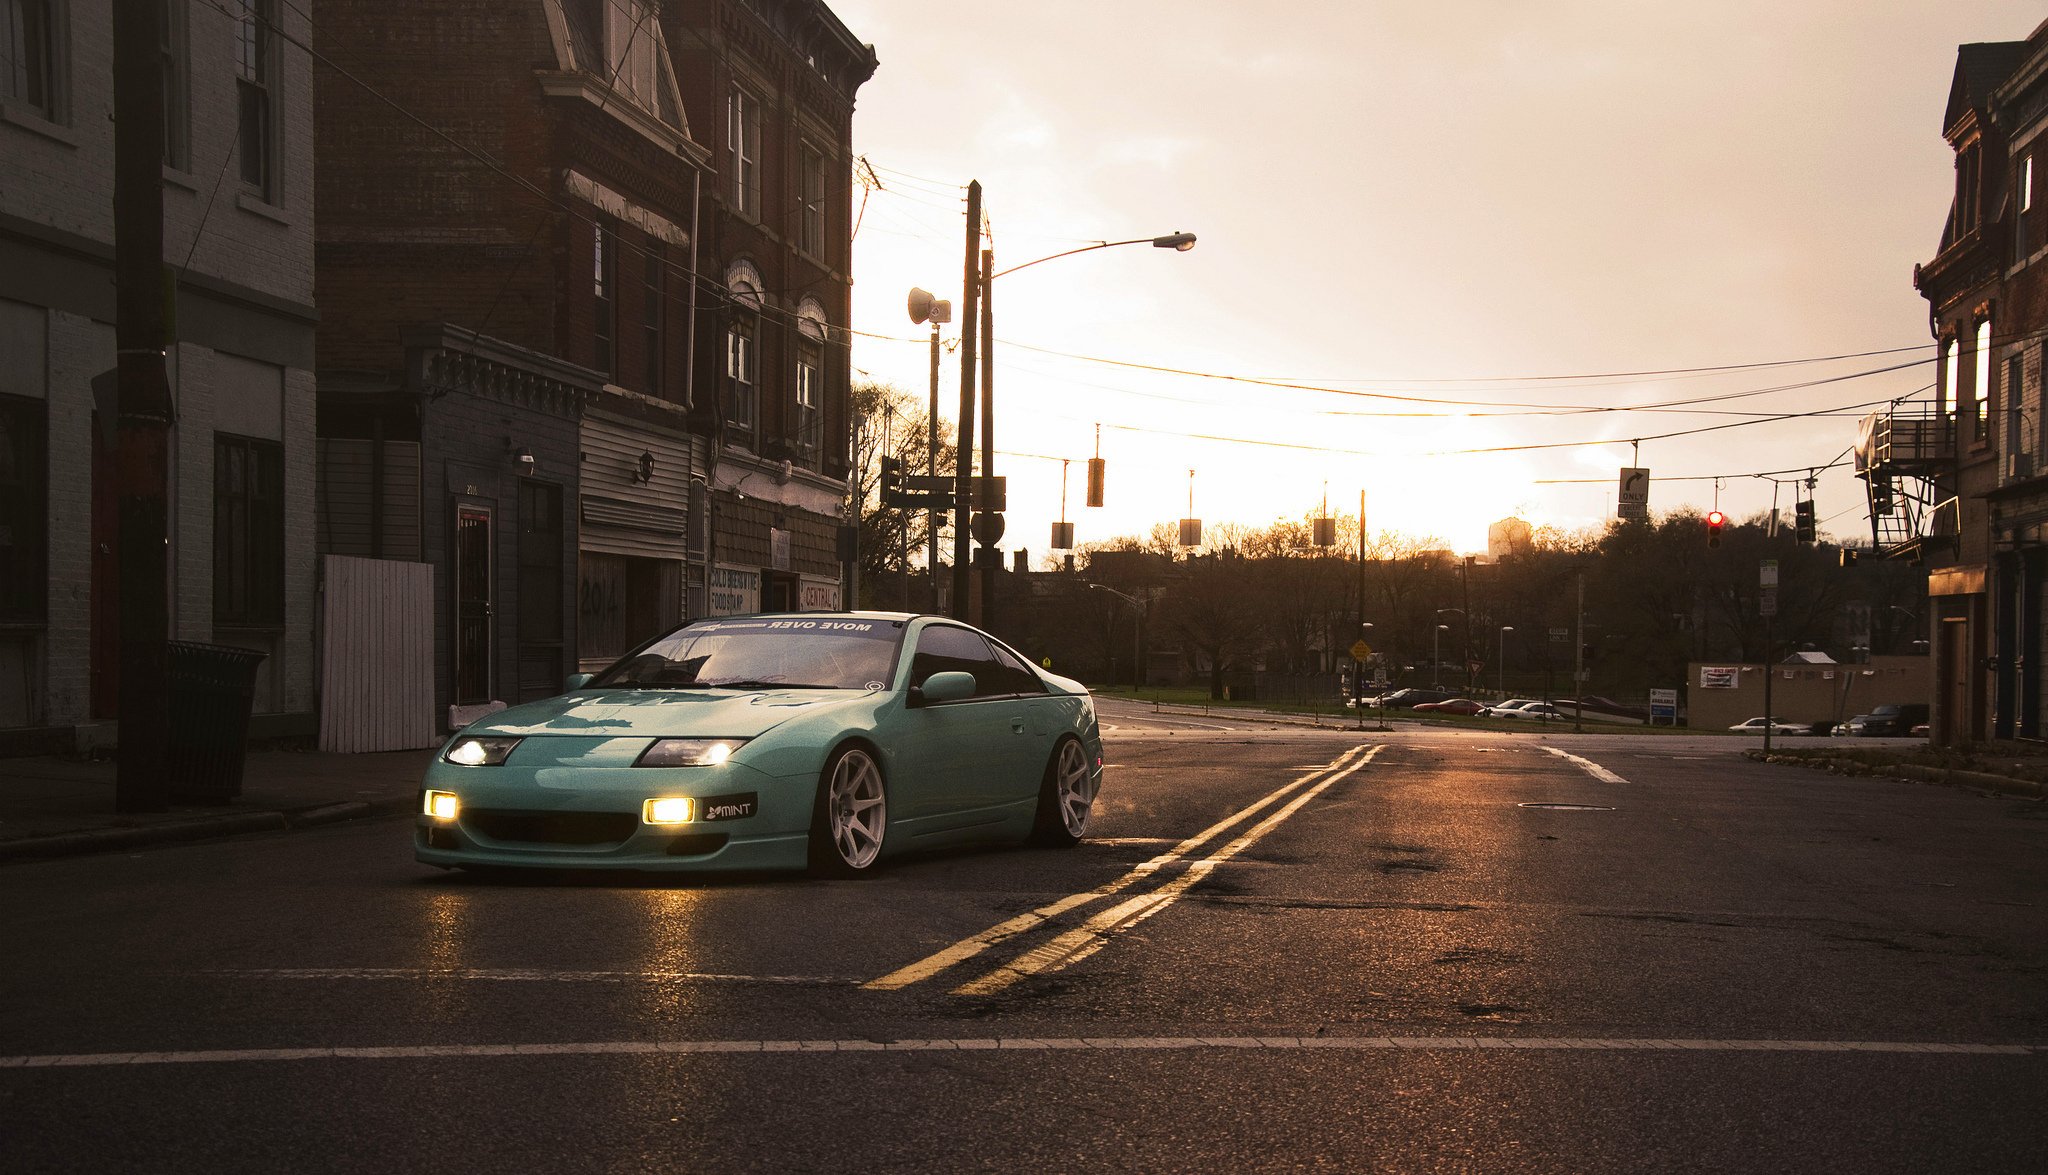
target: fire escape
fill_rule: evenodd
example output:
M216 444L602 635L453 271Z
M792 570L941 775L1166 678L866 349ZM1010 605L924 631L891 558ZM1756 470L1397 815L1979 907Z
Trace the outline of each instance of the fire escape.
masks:
M1960 533L1960 501L1951 491L1956 458L1955 419L1937 411L1934 405L1920 405L1867 416L1861 424L1855 454L1856 474L1865 481L1874 552L1879 557L1925 561L1930 554L1954 554Z

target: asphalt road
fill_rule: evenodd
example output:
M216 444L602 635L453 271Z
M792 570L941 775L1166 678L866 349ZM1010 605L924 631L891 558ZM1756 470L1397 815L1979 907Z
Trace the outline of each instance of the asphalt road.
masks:
M2039 1116L2048 1083L2048 809L2034 802L1748 763L1731 739L1326 731L1107 706L1110 764L1094 837L1074 851L1004 850L904 860L872 880L568 878L494 884L415 865L406 823L391 821L0 869L0 1171L1281 1170L2041 1170L2048 1162Z

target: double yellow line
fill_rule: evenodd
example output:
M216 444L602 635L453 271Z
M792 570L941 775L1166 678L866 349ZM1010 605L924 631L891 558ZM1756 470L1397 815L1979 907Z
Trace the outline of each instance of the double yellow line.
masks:
M1063 898L1008 920L863 985L868 990L898 990L929 979L1002 943L1033 930L1073 910L1121 892L1182 861L1208 843L1272 807L1294 798L1210 855L1187 863L1187 869L1160 887L1131 896L1088 919L1085 923L953 990L953 994L987 996L1029 976L1063 968L1098 951L1112 936L1163 910L1213 870L1253 844L1333 784L1369 763L1383 747L1351 747L1331 763L1313 770L1101 887Z

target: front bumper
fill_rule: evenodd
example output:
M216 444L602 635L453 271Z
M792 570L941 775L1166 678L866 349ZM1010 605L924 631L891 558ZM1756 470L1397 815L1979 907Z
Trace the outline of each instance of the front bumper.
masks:
M815 778L769 776L743 764L668 769L621 766L463 767L437 761L427 771L422 790L454 792L462 807L456 818L444 821L421 814L415 818L415 856L420 862L443 867L479 866L563 869L689 871L801 868L806 864L808 832L816 793ZM730 819L700 819L686 824L652 825L641 822L642 805L652 797L686 797L701 799L753 795L753 814Z

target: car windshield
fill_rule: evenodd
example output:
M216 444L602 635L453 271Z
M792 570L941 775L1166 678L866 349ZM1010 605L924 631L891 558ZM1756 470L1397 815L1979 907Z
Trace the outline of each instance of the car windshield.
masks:
M903 622L876 618L751 617L697 622L668 634L625 657L591 681L591 687L734 689L806 688L813 689L886 689L892 682Z

